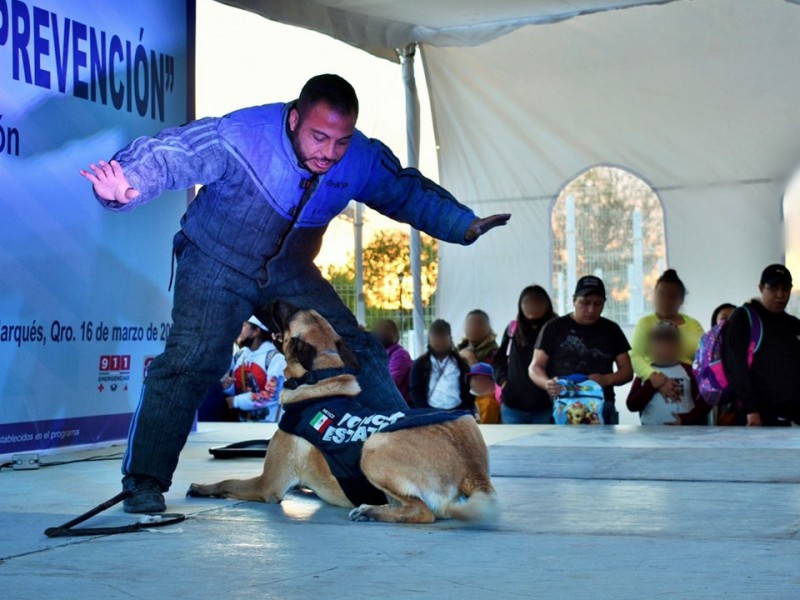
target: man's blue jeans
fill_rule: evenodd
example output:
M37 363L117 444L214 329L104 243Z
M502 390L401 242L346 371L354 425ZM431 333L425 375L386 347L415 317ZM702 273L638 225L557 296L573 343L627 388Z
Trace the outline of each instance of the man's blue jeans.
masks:
M359 399L363 405L376 410L390 410L406 407L389 374L385 350L373 336L360 330L356 319L313 263L295 264L285 269L271 269L269 285L261 287L256 280L226 266L202 251L179 234L176 255L178 261L172 315L173 324L164 352L151 363L130 428L128 449L123 461L123 474L155 477L166 491L171 484L180 452L185 444L194 420L195 412L202 402L209 386L219 379L230 365L232 344L245 320L253 314L255 308L266 306L279 298L301 308L314 308L324 316L355 353L361 366L357 377L363 391Z

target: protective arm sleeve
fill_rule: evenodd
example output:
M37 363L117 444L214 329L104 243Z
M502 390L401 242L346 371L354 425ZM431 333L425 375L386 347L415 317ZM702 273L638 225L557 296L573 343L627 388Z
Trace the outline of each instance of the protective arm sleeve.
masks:
M218 134L217 127L219 120L214 118L204 118L179 127L167 128L153 137L139 137L112 157L119 162L132 188L139 190L139 196L125 204L114 201L98 200L105 208L120 212L128 212L143 204L160 196L164 191L186 189L195 185L204 185L219 180L225 172L228 154Z
M385 145L376 140L368 140L374 156L369 171L369 180L355 199L394 220L406 223L440 240L466 245L465 236L469 227L477 217L473 211L460 203L445 189L423 176L418 170L409 168L402 169L399 161Z

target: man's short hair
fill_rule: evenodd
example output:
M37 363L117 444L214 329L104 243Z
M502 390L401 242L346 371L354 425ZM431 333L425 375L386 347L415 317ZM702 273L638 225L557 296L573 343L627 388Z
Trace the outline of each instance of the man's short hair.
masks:
M297 102L297 109L301 118L316 104L324 101L336 112L342 115L349 115L358 116L359 107L356 93L351 84L339 75L331 74L323 74L310 78L303 87Z

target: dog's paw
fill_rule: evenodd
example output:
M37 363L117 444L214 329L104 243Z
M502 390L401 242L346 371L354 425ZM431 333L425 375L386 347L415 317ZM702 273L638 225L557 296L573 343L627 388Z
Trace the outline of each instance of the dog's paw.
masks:
M360 522L368 521L372 520L371 513L372 506L368 505L362 505L352 510L349 514L349 518L351 521Z
M186 497L207 497L211 495L205 489L207 486L200 484L192 483L186 493Z

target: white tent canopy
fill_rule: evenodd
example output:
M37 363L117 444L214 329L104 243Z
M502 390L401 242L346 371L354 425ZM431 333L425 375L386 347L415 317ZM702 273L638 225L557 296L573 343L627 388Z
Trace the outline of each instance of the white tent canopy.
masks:
M386 58L397 61L395 50L414 43L436 46L473 46L489 41L525 25L551 23L586 14L646 4L663 4L674 0L497 0L489 3L484 0L349 0L217 0L224 3L254 12L272 20L317 31Z
M578 173L599 163L620 166L640 176L655 188L665 206L668 264L678 269L691 291L689 309L704 321L713 306L725 300L740 302L753 295L761 267L783 258L781 199L786 178L800 161L800 80L795 76L800 53L800 6L784 0L676 0L667 2L571 0L467 0L394 2L390 0L233 0L228 2L278 21L314 29L383 56L396 56L394 50L414 41L421 44L430 93L443 184L478 213L513 212L512 225L467 249L442 246L438 310L443 316L458 320L470 308L481 305L497 319L510 317L518 290L530 282L551 283L550 207L563 186Z

